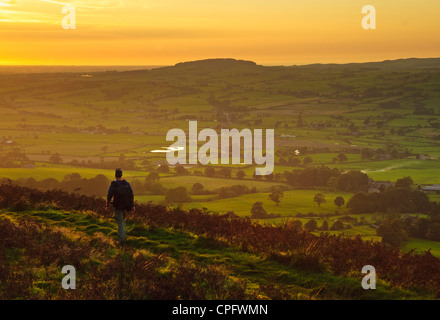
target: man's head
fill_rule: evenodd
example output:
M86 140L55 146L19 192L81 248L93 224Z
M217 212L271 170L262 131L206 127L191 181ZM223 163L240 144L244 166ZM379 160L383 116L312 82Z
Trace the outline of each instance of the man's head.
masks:
M122 173L123 174L121 169L119 168L118 167L115 171L115 176L117 179L122 177Z

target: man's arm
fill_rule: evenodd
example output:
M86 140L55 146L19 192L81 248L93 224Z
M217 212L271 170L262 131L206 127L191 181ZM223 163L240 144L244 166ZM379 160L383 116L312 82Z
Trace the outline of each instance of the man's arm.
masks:
M113 182L112 182L109 188L107 196L106 208L108 208L108 206L109 206L112 199L114 195L114 186Z
M130 205L133 211L135 210L134 203L134 193L132 189L130 184L129 184L131 192L131 198Z

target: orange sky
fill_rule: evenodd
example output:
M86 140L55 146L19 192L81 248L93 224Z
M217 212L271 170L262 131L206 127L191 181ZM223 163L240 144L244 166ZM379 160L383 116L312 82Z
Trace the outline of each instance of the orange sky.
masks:
M231 58L251 60L261 64L302 64L320 62L356 62L415 57L440 57L440 0L361 0L155 0L74 0L69 2L50 0L0 0L0 64L65 65L162 65L208 58ZM360 11L364 5L374 5L377 11L377 30L364 30L360 24L364 15ZM70 4L76 8L76 30L64 30L60 24L64 16L61 11L64 4Z

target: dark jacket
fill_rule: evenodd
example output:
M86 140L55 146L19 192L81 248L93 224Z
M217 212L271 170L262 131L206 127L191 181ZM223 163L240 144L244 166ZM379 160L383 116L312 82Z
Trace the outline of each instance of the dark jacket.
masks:
M134 205L134 194L132 189L129 183L125 180L115 180L117 181L112 181L108 191L107 200L109 204L113 197L113 207L120 210L131 210ZM125 188L127 192L124 195L116 190L122 190L121 186Z

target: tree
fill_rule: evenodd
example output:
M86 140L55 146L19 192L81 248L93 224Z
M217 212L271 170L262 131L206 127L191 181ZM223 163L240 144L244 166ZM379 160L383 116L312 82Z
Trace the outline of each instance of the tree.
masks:
M298 231L302 230L302 226L303 226L302 222L299 220L289 220L288 225L288 227L297 231Z
M306 165L311 164L313 161L314 160L310 157L306 157L305 159L304 157L303 164Z
M237 214L236 215L234 211L227 211L225 215L229 218L238 218L239 216Z
M251 209L251 218L254 219L262 219L266 218L268 214L267 213L263 207L263 203L259 201L254 203Z
M140 180L136 179L130 181L131 186L133 190L134 194L138 195L142 195L146 194L145 191L145 186ZM106 179L108 180L107 177Z
M343 197L341 196L339 196L335 198L334 203L339 208L345 204L345 201Z
M6 158L11 159L9 160L26 161L30 159L23 153L20 150L16 149L7 153ZM57 153L56 155L58 155Z
M326 186L330 188L331 190L336 191L338 188L338 178L333 176L331 177L327 180L327 182Z
M219 175L224 177L226 178L230 178L231 176L231 169L229 168L221 168L218 173Z
M272 172L271 174L267 175L265 175L266 180L269 181L273 181L274 180L274 176Z
M316 194L314 198L314 202L316 202L320 208L321 203L327 202L326 201L325 196L321 193L317 193L319 194Z
M151 168L151 164L150 160L145 159L145 160L142 161L141 164L144 169L147 170L150 168Z
M288 160L288 164L296 166L300 164L301 162L301 160L297 158L293 158L291 156Z
M59 185L60 185L59 181L54 178L47 178L41 181L40 182L40 187L45 189L50 190L58 189L60 188Z
M78 173L71 173L64 176L64 181L68 181L73 180L81 179L81 175Z
M166 164L161 164L163 165L159 165L158 169L156 170L160 173L169 173L170 171L169 166Z
M273 190L269 195L269 199L275 202L276 204L276 206L278 206L280 202L284 195L283 191L278 189L279 190Z
M328 221L326 220L324 220L320 228L320 230L324 231L328 231L329 229Z
M239 179L243 179L246 175L244 171L243 170L239 170L236 174L236 177Z
M158 182L154 182L149 188L150 192L154 195L164 195L165 193L165 189L162 185L162 184Z
M104 192L108 190L106 190L105 189L107 189L110 182L106 175L101 174L99 174L92 178L88 180L97 188L102 187L100 188L104 188L104 191ZM100 194L100 192L97 193Z
M420 238L425 238L427 234L429 228L430 222L430 220L426 218L419 218L415 221L414 226L414 234L412 234L412 236Z
M344 225L342 221L340 220L336 220L332 225L330 228L330 230L335 231L344 229Z
M207 167L204 172L204 175L208 177L214 177L216 173L214 168L212 167Z
M341 163L348 160L347 156L343 153L341 153L335 158Z
M189 172L185 169L185 167L179 164L178 163L175 167L175 172L178 174L185 174Z
M361 157L362 161L366 161L364 160L369 159L373 157L374 155L374 151L368 148L362 148L361 151Z
M20 178L15 182L19 185L22 185L34 188L36 187L37 183L36 179L32 177L28 178Z
M440 241L440 223L433 223L429 225L428 230L426 234L426 238L430 240L436 241Z
M198 195L203 194L203 190L204 188L202 184L197 182L193 184L191 191L193 194Z
M382 236L382 242L389 244L393 246L398 247L407 239L407 235L404 229L404 225L402 220L398 218L388 218L382 222L376 230L377 235Z
M125 163L126 159L125 154L121 153L118 159L118 161L121 166Z
M408 176L397 180L394 186L394 187L399 188L397 187L403 188L407 188L409 189L414 183L411 177Z
M261 180L262 176L261 175L257 175L254 171L253 176L253 178L257 180Z
M189 196L186 188L182 186L183 187L172 188L174 189L169 189L166 193L165 197L165 201L168 203L184 203L191 202L191 200L190 196Z
M367 191L368 187L369 180L367 175L364 173L360 171L350 171L348 172L340 175L338 179L338 186L339 190L350 192L364 191L365 192Z
M394 232L390 232L385 234L382 236L382 242L390 245L396 247L400 247L403 242L403 240L402 238L398 233Z
M62 163L62 159L60 155L57 153L55 154L51 156L50 155L49 161L51 162L58 163L56 164Z
M310 220L306 223L304 225L304 229L311 232L314 231L316 231L318 229L318 225L316 221L317 220L312 219Z
M159 181L160 179L160 175L156 172L153 172L149 173L145 179L145 182L149 183L153 183Z

